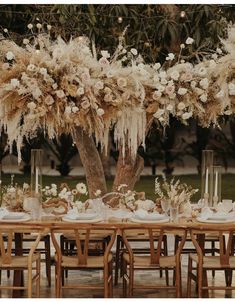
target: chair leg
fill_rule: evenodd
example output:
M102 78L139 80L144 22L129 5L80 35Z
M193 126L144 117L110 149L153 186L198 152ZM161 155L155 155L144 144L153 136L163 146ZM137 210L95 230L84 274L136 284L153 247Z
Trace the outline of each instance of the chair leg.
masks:
M57 262L56 264L56 271L55 286L56 298L61 298L62 294L62 287L61 272L61 268Z
M198 298L202 298L202 292L203 276L203 268L199 268L199 266L197 266L197 273L198 279L197 277L198 283Z
M32 266L30 267L28 267L28 287L27 285L28 289L28 298L32 298Z
M187 284L187 298L191 298L191 290L192 280L191 276L192 272L192 260L189 255L188 264L188 269Z
M36 263L36 272L37 276L36 283L36 297L39 298L40 298L40 283L41 279L40 281L41 275L41 259L39 258Z
M168 249L167 240L167 236L165 236L164 241L164 256L168 256ZM167 287L169 284L169 271L166 267L165 271L166 283Z
M108 280L109 274L109 264L105 264L103 273L104 283L104 298L108 298L109 296L109 284Z
M113 261L110 261L109 266L109 274L110 278L109 285L109 297L112 298L113 296Z
M46 269L46 273L48 282L48 286L51 287L51 262L50 245L50 237L51 236L47 235L45 236L44 237L45 249L45 253Z
M122 268L123 276L122 274L123 282L123 297L126 298L127 296L127 278L126 280L127 276L127 264L125 260L123 258L122 264Z
M175 269L175 273L176 279L175 278L176 293L176 297L179 298L181 297L181 271L180 267L181 263L180 262L176 265Z
M115 262L115 277L114 284L117 285L118 283L118 278L120 263L120 251L121 241L121 237L122 236L118 235L116 241L116 247Z
M133 293L134 279L134 268L130 263L129 266L129 289L128 293L129 292L128 294L130 298L133 297Z

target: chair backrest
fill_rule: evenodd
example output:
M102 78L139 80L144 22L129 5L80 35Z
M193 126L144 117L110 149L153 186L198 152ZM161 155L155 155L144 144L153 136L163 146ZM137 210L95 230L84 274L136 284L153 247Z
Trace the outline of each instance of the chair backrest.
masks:
M31 247L29 253L29 257L33 257L32 256L43 234L48 234L49 230L43 227L39 227L27 226L23 227L18 224L14 224L13 223L5 225L0 225L0 256L2 264L7 266L7 265L11 264L13 255L12 254L12 250L13 242L15 238L15 233L20 234L26 233L33 232L38 234L35 240L31 245Z
M205 242L205 240L208 233L209 235L210 236L214 235L217 239L218 237L219 246L219 250L220 264L225 267L230 265L229 264L229 258L232 254L233 256L234 242L235 230L235 226L231 226L221 225L220 223L220 225L193 227L190 230L191 238L193 243L195 247L199 258L199 262L201 262L202 264L204 254ZM226 238L225 240L225 235L227 235Z
M124 242L131 258L133 257L133 252L131 247L128 241L128 234L134 230L136 230L136 241L138 241L138 234L142 234L143 233L148 235L148 239L149 245L150 250L151 264L159 264L160 260L162 256L162 251L164 238L169 234L174 234L179 233L182 239L180 243L175 252L175 257L179 258L183 247L186 240L187 233L187 229L183 227L164 226L164 225L157 227L153 227L149 225L145 225L140 229L135 228L137 227L128 227L123 229L122 236Z
M58 258L59 263L62 259L61 249L56 238L56 234L60 233L64 233L68 232L74 234L75 242L77 249L77 257L78 265L86 265L88 258L89 242L93 240L92 237L93 234L97 234L97 230L101 237L102 235L102 230L105 238L109 232L111 238L105 250L104 257L104 261L106 260L112 247L116 237L116 230L112 227L107 227L103 228L98 226L82 225L78 224L77 226L73 225L74 226L69 226L53 227L51 230L52 239Z

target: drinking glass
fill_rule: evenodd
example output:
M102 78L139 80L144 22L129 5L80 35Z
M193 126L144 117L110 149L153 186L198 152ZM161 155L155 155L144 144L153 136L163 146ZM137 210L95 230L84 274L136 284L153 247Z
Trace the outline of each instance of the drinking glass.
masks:
M170 207L170 218L171 222L178 222L178 217L179 219L178 214L179 209L177 205L176 207Z
M170 201L165 199L162 199L161 202L161 206L165 214L168 216L168 212L170 207Z

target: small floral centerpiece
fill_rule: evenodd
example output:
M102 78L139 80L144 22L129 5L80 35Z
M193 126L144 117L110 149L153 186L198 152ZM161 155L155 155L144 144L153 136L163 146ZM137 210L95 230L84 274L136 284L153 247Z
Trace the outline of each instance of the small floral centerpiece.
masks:
M138 192L130 190L127 189L128 186L126 184L122 184L118 187L116 192L111 192L102 197L103 201L107 196L112 196L113 194L113 197L107 201L108 205L113 208L126 209L130 211L135 211L139 209L142 209L146 211L151 212L156 208L156 206L155 202L149 199L146 199L145 194L145 192Z
M74 208L80 209L83 207L83 203L80 199L81 195L87 195L87 188L85 184L83 183L78 183L74 189L71 189L66 183L62 183L64 184L61 184L59 190L56 184L51 184L50 186L46 186L42 189L43 195L43 208L46 209L54 214L62 214L67 213L69 209Z
M163 182L160 182L157 177L155 180L155 192L157 196L157 198L156 202L161 205L161 200L168 200L171 208L172 207L173 208L178 207L182 213L183 207L188 203L190 203L190 199L197 191L198 193L198 189L194 189L190 186L189 186L185 183L180 183L180 180L171 179L169 183L166 179L167 178L163 178Z
M30 189L30 188L29 184L25 183L24 182L23 186L16 184L13 187L12 183L11 185L7 185L2 187L2 202L1 206L4 207L5 207L12 211L23 211L23 205L24 197L27 195L29 195Z

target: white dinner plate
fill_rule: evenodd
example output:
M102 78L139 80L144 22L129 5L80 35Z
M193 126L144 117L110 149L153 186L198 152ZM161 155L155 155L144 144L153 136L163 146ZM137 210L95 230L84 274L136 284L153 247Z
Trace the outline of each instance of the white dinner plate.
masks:
M221 220L223 219L207 219L199 217L196 217L196 220L200 222L207 223L217 223L222 224L224 223L235 222L235 218L225 219Z
M150 220L139 219L132 217L134 218L130 218L130 221L138 223L162 223L169 222L169 218L160 219Z
M13 213L9 213L0 218L0 221L3 222L22 222L26 221L31 220L31 216L26 213L21 213L24 215L19 215L19 213L15 212L11 212Z
M91 219L78 219L79 217L77 219L72 217L66 216L66 214L63 218L62 216L62 220L66 222L84 223L94 223L99 222L103 220L103 218L99 217L98 217Z

